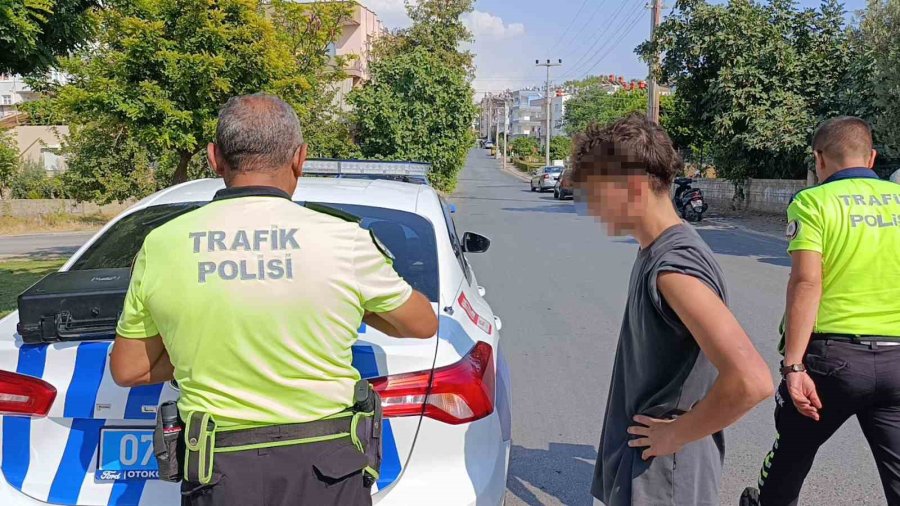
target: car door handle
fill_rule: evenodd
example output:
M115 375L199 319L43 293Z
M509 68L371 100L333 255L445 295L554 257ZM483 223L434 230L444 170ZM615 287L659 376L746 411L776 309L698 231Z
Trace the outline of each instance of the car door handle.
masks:
M478 285L477 290L480 296L484 297L486 293L486 289L482 286L479 286Z
M494 317L495 327L497 331L500 331L502 328L502 321L499 317L495 316Z

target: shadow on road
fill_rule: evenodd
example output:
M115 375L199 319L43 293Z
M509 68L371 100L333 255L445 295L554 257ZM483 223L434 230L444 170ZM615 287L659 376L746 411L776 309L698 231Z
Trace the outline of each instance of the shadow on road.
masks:
M791 262L786 250L786 243L776 239L748 234L739 234L732 230L697 228L699 234L715 253L725 255L755 258L758 262L790 268Z
M563 505L590 506L594 503L590 495L590 488L593 477L594 465L597 455L597 450L594 446L550 442L548 450L530 449L516 445L512 445L509 476L507 489L520 500L530 506L541 506L545 504L524 485L527 483L556 499Z
M503 208L502 211L521 212L530 212L553 213L561 213L576 214L573 206L566 204L556 204L554 205L542 205L530 207L516 208Z

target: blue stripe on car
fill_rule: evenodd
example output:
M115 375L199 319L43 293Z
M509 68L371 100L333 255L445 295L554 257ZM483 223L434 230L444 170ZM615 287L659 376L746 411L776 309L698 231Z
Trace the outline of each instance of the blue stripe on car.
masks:
M383 430L382 439L383 443L382 454L382 462L379 479L377 481L378 489L381 490L388 487L396 480L400 473L401 469L401 465L397 448L390 421L386 419L383 423Z
M94 458L99 445L100 431L106 420L86 419L74 419L72 423L59 467L51 485L48 498L48 502L56 504L70 505L77 504L79 493L91 462ZM74 376L78 376L77 369Z
M126 402L125 415L125 419L140 419L155 420L157 414L153 411L145 412L143 408L146 406L158 407L163 384L156 384L131 388Z
M362 378L367 379L375 378L379 376L378 368L373 347L361 345L356 345L352 347L352 365L359 371Z
M2 463L2 471L8 483L16 489L21 490L30 462L30 439L31 419L27 417L3 416ZM16 372L40 378L43 374L46 362L47 345L23 345L19 347L18 362Z
M106 360L109 350L109 342L85 342L78 345L73 377L67 391L63 414L67 418L82 418L89 419L93 417L96 399L106 366Z
M138 506L144 489L145 480L134 480L130 481L120 480L114 483L110 497L108 502L108 506Z

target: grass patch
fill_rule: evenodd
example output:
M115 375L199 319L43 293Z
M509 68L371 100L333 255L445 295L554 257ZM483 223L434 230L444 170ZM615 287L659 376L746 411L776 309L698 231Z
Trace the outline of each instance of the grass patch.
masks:
M44 215L29 217L0 216L0 235L32 234L37 233L98 230L112 218L103 214L93 214L89 215L73 214L62 212L52 212Z
M16 309L18 295L27 288L46 275L58 270L65 260L41 260L37 261L27 260L18 260L0 261L0 319Z

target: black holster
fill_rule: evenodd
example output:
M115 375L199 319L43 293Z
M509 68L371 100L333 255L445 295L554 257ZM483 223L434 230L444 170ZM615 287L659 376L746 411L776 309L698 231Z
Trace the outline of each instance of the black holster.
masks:
M352 428L353 432L352 437L354 443L365 455L368 461L368 465L364 471L364 482L367 487L371 487L379 477L382 458L382 440L383 414L380 396L374 391L366 380L361 380L356 387L353 410L354 414Z
M185 453L184 424L179 416L177 430L164 430L162 413L164 408L162 406L157 410L156 424L153 436L153 447L159 469L159 478L164 481L176 483L182 481L182 467Z

